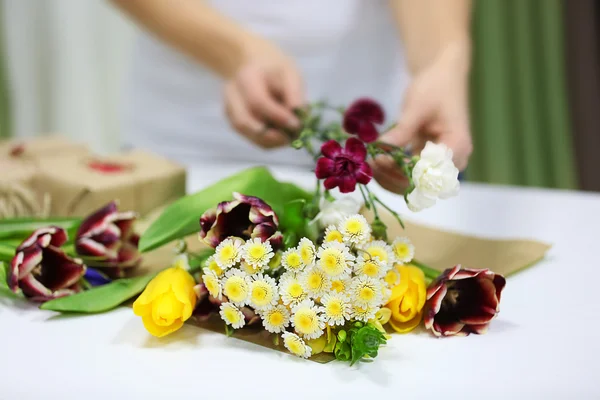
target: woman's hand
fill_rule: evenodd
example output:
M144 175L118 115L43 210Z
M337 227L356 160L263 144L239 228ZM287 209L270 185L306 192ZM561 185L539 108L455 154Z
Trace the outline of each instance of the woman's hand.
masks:
M304 102L303 82L299 72L293 61L276 48L265 42L260 42L253 46L249 53L225 84L225 106L226 114L232 127L239 133L259 146L266 149L280 147L289 143L289 136L285 134L284 130L290 132L299 129L300 123L292 109L302 106Z
M410 146L412 154L419 154L428 140L445 144L454 152L454 161L459 170L465 170L472 150L468 109L468 71L462 53L449 49L423 70L417 73L407 91L398 125L383 136L381 140L397 146ZM375 179L386 189L398 193L403 193L407 186L408 180L389 157L381 156L376 159L373 166Z

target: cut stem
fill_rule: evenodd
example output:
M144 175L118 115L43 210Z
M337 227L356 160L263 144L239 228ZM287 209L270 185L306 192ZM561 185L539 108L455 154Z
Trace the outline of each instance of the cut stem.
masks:
M441 273L441 272L426 265L414 259L409 263L414 265L420 269L424 272L426 278L433 280L435 280Z

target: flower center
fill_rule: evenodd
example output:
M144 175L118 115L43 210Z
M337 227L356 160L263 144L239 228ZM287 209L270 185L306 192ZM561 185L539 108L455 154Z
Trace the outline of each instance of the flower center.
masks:
M336 157L335 164L337 175L354 175L357 169L357 165L351 158L343 154L341 154Z
M269 319L270 323L271 324L277 326L282 324L283 322L283 315L279 312L276 312L272 313Z
M341 315L342 309L342 307L340 303L336 301L329 303L327 309L328 314L332 316L337 316Z
M303 294L303 290L301 285L298 283L293 283L289 288L289 295L295 298L299 297Z

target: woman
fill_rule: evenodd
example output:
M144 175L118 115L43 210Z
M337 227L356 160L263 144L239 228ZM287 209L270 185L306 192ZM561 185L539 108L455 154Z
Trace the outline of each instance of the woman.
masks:
M467 103L467 79L470 59L469 22L469 0L253 0L111 0L152 34L142 38L136 51L130 106L127 115L127 133L131 144L160 152L174 158L189 161L213 158L303 164L309 161L302 153L290 149L281 128L297 128L299 123L291 110L308 102L325 99L334 105L346 105L358 97L370 96L383 104L388 116L401 116L396 127L382 139L397 145L410 145L418 152L426 140L441 141L454 150L456 166L465 169L471 150ZM382 158L374 166L374 177L389 190L400 191L405 180L390 160ZM247 140L240 140L233 131L242 135Z

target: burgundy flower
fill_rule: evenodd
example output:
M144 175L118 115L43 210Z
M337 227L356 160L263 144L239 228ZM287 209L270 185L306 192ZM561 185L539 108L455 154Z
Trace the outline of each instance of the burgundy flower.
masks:
M315 172L318 179L325 179L324 186L328 189L339 187L340 192L345 193L349 193L354 191L357 183L365 184L369 183L372 177L372 172L370 167L366 161L366 149L364 144L359 139L353 138L349 138L343 149L337 141L331 140L323 144L321 150L323 156L318 159Z
M233 193L234 200L220 203L217 208L206 211L200 218L200 238L210 246L215 248L228 237L233 236L246 240L252 238L260 238L263 242L268 240L275 250L282 246L283 235L277 230L279 222L276 214L270 206L262 200L256 197Z
M194 314L197 320L202 322L208 320L211 316L219 313L221 304L229 301L228 298L223 295L218 299L210 295L203 282L194 287L194 290L198 299ZM244 316L247 326L253 325L261 321L261 319L252 308L245 306L240 309Z
M83 257L91 257L89 262L98 267L113 267L124 268L136 266L140 261L140 255L137 248L139 237L133 230L135 212L118 212L117 204L113 201L89 216L84 220L77 232L75 245L77 253Z
M9 275L9 286L15 293L20 288L25 296L34 301L42 302L56 298L69 295L79 291L78 281L86 273L86 268L80 260L69 257L60 248L67 240L67 234L65 230L59 227L52 227L42 228L35 231L17 247L15 256L12 260Z
M467 335L471 333L481 334L485 333L491 320L498 314L501 294L506 282L504 277L486 269L461 269L460 264L450 269L445 270L439 277L434 280L428 289L424 315L425 327L431 330L437 336Z
M345 113L343 120L343 128L347 133L358 135L360 139L367 143L375 141L379 134L375 124L382 124L385 119L385 115L383 109L380 104L373 100L368 98L361 98L352 103Z

